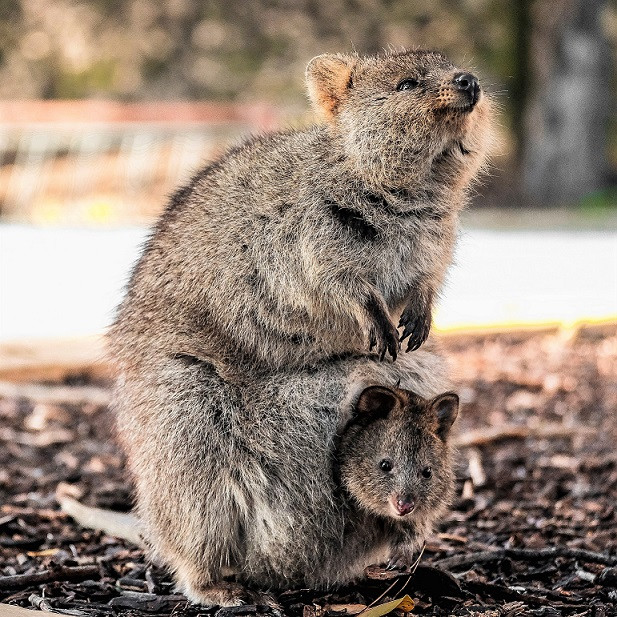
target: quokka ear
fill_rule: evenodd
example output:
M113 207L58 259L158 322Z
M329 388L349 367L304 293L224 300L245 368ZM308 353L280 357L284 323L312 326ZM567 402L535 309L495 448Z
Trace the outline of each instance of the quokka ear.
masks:
M353 70L357 62L356 57L339 54L324 54L315 57L310 61L306 69L306 79L309 97L315 109L329 119L333 117L346 93L351 86L351 78Z
M363 390L356 404L355 409L358 414L375 417L374 416L384 417L389 414L399 401L397 394L392 390L386 387L378 386L370 386Z
M458 414L459 406L459 398L457 394L453 392L448 392L435 397L431 402L431 408L436 415L438 423L437 434L442 441L446 441L449 435L450 430Z

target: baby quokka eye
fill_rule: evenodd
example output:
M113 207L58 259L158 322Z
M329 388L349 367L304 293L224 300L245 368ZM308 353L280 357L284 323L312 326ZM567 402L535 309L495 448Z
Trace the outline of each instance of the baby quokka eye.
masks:
M405 78L399 82L396 88L398 92L399 91L410 90L416 88L419 84L419 80L415 78Z
M392 470L393 466L392 462L388 459L382 459L379 464L379 468L384 472L388 472Z
M422 468L421 475L424 476L422 477L427 479L430 478L432 475L432 468L429 466Z

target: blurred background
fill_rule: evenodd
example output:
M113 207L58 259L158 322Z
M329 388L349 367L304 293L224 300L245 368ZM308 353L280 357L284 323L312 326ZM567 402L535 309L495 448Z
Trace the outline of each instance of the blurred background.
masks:
M615 606L615 569L579 558L580 549L617 555L617 84L617 0L0 0L0 583L0 601L79 615L145 614L169 604L172 585L118 540L84 531L57 512L55 492L59 481L68 482L88 504L122 510L131 508L131 487L121 451L113 445L109 371L101 335L110 323L143 240L171 191L203 164L251 132L302 126L313 120L304 89L304 67L313 56L326 52L376 53L384 49L417 46L442 50L459 66L470 68L499 104L499 142L490 173L476 188L463 219L455 260L435 313L435 324L462 403L456 499L437 536L428 542L424 560L494 548L575 548L577 557L519 562L513 556L483 565L480 560L454 576L416 579L407 587L421 615L440 604L439 614L610 615ZM76 563L95 568L102 581L38 583ZM342 614L302 591L291 614ZM464 588L454 609L452 581ZM447 594L438 601L431 589Z
M441 328L512 323L566 323L617 316L617 75L617 3L613 0L267 0L203 0L0 0L0 283L0 340L78 335L101 331L110 319L146 228L163 209L167 194L201 164L247 133L304 124L311 120L302 80L308 59L322 52L376 53L385 48L416 46L441 49L460 66L471 67L500 105L500 141L489 177L478 187L465 222L457 262L436 317Z

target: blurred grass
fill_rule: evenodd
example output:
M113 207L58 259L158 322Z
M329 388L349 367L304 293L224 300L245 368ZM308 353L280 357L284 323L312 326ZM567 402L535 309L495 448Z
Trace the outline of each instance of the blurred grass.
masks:
M613 216L617 211L617 187L610 187L603 190L593 192L583 198L579 203L577 209L584 217L600 219Z
M461 219L464 228L471 229L538 231L574 231L589 232L617 231L617 199L610 202L605 202L602 207L585 208L581 206L574 208L565 206L554 208L501 208L493 207L470 209L463 213Z

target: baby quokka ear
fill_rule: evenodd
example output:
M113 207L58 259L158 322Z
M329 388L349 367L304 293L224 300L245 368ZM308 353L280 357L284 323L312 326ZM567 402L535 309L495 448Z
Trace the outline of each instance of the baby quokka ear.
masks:
M437 434L442 441L446 441L449 435L450 430L458 414L459 406L459 398L457 394L453 392L448 392L435 397L431 402L431 408L436 415L438 423Z
M399 401L399 399L395 392L388 388L380 386L371 386L364 389L360 395L355 406L356 413L365 417L369 416L373 418L378 417L386 417L395 407Z
M339 106L351 86L351 78L353 70L357 62L357 58L341 54L325 54L314 57L309 63L306 70L306 79L309 96L315 109L327 119L331 119L336 113Z

